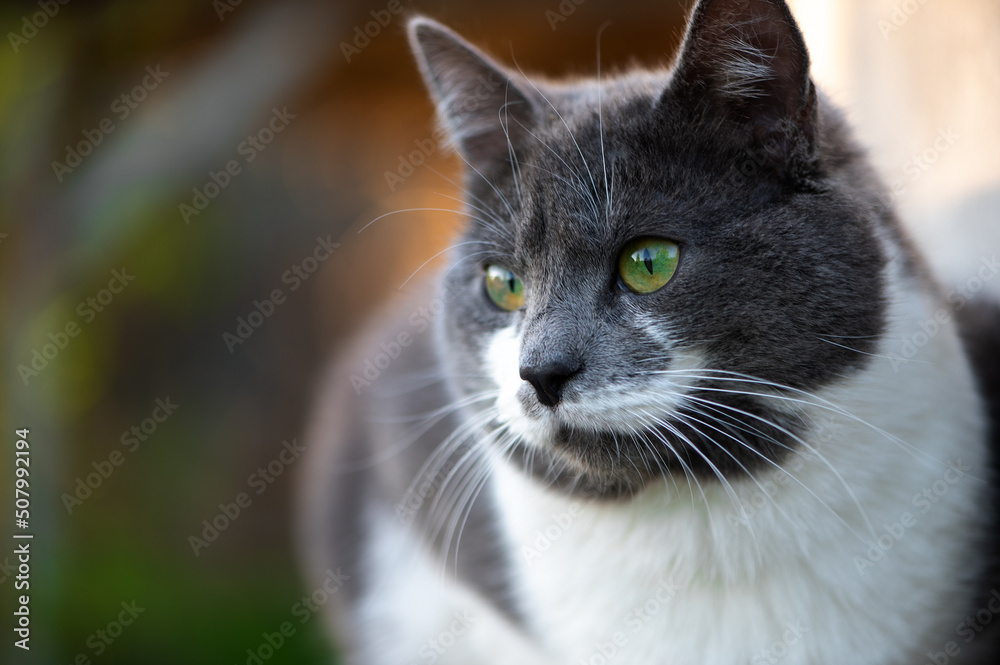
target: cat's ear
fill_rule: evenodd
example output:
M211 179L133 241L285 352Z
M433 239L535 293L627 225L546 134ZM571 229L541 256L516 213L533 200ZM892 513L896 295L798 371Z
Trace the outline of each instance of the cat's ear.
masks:
M666 93L700 108L707 104L721 110L727 117L750 125L755 138L776 161L788 160L795 153L812 152L815 140L816 93L809 76L809 58L802 34L784 0L700 0L694 9L670 86Z
M439 116L454 145L476 169L487 169L510 162L512 152L523 144L536 122L536 105L532 100L534 96L519 81L524 80L508 73L499 65L445 26L424 17L416 17L410 21L408 28L410 42L425 81L436 104Z

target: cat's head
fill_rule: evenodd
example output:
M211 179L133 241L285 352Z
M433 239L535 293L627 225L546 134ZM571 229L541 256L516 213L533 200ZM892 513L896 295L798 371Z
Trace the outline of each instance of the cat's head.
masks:
M442 351L453 385L504 453L582 493L617 496L673 473L693 472L703 478L743 474L781 461L808 425L794 409L795 396L829 385L862 370L884 327L886 292L882 237L893 234L861 157L810 79L807 49L787 5L781 0L702 0L694 9L680 54L672 68L553 83L502 67L445 27L421 17L410 23L410 38L443 123L467 166L465 201L470 222L443 277L446 312L441 329Z

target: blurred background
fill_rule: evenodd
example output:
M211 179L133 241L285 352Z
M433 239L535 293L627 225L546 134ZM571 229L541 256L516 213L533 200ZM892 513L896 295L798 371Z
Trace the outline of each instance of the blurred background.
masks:
M456 204L458 161L445 153L404 35L404 15L422 11L452 26L503 61L552 76L595 72L600 26L603 68L668 63L682 35L688 0L549 0L541 2L430 0L289 1L234 0L66 1L7 2L0 9L0 349L4 367L0 385L0 522L4 544L0 545L0 663L335 663L298 568L292 544L292 501L298 473L295 443L302 435L321 366L377 308L437 265L435 257L459 228ZM945 282L973 276L981 258L1000 250L1000 6L992 0L802 0L794 5L814 57L816 79L844 106ZM17 565L12 534L31 532L31 652L13 647ZM30 428L31 526L20 530L13 519L15 429Z

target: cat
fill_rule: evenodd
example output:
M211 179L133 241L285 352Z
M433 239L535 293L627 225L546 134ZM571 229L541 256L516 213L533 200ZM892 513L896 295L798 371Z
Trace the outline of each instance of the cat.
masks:
M995 304L947 298L901 225L839 111L812 82L804 39L784 0L699 0L693 9L679 54L671 67L554 83L504 67L441 24L422 16L410 19L408 36L443 126L466 166L466 228L439 277L387 311L329 371L318 394L298 525L305 567L317 582L334 569L349 579L330 602L330 627L350 664L519 663L666 665L993 663L997 638L989 625L999 610L995 469L1000 397L1000 311Z

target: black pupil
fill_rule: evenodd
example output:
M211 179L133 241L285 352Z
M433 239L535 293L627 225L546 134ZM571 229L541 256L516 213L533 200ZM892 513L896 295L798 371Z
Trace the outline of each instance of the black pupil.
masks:
M653 275L653 261L652 256L648 248L643 249L643 261L646 268L650 275Z
M515 292L516 278L512 273L508 273L506 283L507 281L507 286L510 292L513 293Z

